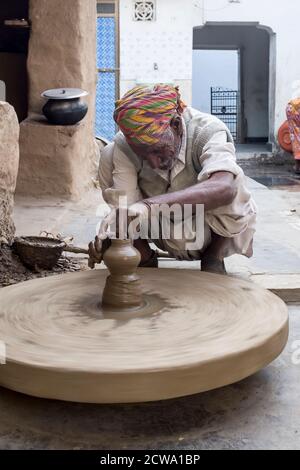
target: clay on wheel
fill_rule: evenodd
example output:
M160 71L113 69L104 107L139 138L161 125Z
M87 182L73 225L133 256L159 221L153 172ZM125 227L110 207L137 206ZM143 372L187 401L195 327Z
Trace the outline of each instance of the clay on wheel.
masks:
M107 275L107 270L100 270L68 274L30 281L0 290L0 339L6 343L7 356L6 365L0 365L0 384L11 389L34 396L80 402L108 403L141 402L173 398L205 391L238 381L254 373L268 364L280 354L286 344L288 335L288 317L286 305L276 296L251 283L234 278L199 272L195 270L141 269L139 273L144 294L142 306L121 311L101 308L101 297Z

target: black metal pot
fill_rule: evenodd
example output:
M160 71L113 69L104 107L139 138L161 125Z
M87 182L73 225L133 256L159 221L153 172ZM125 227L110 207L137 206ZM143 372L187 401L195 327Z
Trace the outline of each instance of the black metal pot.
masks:
M43 112L48 121L52 124L57 125L72 125L76 124L82 120L86 116L88 109L88 105L79 98L73 98L75 99L57 100L53 99L49 99L43 108Z
M52 124L57 125L74 125L81 121L86 116L88 109L87 103L80 99L88 94L86 91L79 89L66 88L62 89L54 89L45 91L42 96L49 99L43 108L43 112L48 121Z

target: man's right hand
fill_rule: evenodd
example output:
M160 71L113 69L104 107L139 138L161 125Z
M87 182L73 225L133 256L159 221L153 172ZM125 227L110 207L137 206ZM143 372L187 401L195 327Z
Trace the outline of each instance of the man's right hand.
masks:
M98 236L99 240L104 240L109 237L110 233L108 229L109 229L110 226L115 224L116 222L117 213L116 209L113 208L109 214L104 217L100 225L99 231L98 232Z
M113 232L110 232L109 229L110 226L114 226L116 229L116 225L121 219L117 222L117 209L113 208L109 214L105 216L100 225L98 233L98 238L101 240L105 240L106 238L110 238ZM139 221L141 223L149 217L149 213L150 211L148 206L141 201L131 205L126 211L126 215L131 219L137 218ZM128 236L127 231L123 234L126 238ZM123 220L124 224L125 222L124 218ZM119 226L119 231L121 228ZM123 232L125 229L123 227Z

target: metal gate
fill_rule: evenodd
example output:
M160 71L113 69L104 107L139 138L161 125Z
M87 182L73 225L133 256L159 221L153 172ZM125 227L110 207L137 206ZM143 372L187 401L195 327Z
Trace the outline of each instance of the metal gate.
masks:
M95 130L96 136L104 138L110 142L113 138L117 129L113 118L113 114L116 100L119 96L119 51L118 44L119 40L118 21L118 1L110 0L106 1L98 0L97 7L97 63L98 77L96 95L96 107Z
M219 87L212 87L211 90L211 114L216 116L226 124L230 131L235 141L238 141L238 121L239 99L239 95L238 91L228 89Z

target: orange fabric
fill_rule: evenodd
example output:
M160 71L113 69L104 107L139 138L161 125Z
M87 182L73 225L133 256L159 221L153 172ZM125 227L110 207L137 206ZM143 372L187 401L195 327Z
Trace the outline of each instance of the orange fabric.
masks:
M278 133L278 140L281 147L286 151L291 153L294 151L293 150L290 133L289 124L287 120L280 126Z
M288 105L286 110L289 126L291 140L294 157L296 160L300 160L300 98L296 98L298 99L291 100Z

